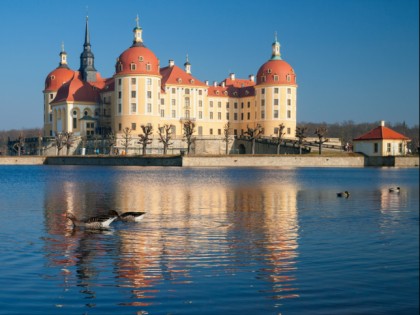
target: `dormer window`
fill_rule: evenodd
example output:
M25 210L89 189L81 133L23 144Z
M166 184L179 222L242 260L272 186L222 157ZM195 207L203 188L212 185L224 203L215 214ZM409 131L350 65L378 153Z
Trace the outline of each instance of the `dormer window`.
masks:
M152 64L148 63L146 65L146 70L149 71L151 70L151 65Z
M121 71L119 72L123 71L123 67L122 63L119 63L118 66L118 71Z
M130 65L130 70L132 71L136 70L136 64L132 63Z
M261 79L262 82L266 82L266 77L264 76L262 76Z
M273 71L270 69L268 69L267 72L269 74Z
M290 74L289 76L288 74L286 78L287 82L290 82L291 80Z
M279 79L278 75L274 75L274 77L273 75L274 81L278 81Z

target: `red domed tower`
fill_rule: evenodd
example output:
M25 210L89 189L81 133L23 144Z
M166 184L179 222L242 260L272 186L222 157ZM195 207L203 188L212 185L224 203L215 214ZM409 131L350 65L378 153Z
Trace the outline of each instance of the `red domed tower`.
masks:
M139 25L139 20L137 16L136 21L136 26L133 30L134 36L133 44L127 49L117 58L116 67L116 72L114 76L115 87L114 100L114 105L112 108L112 118L113 116L112 129L116 132L121 132L122 129L128 127L134 130L139 130L142 124L153 124L158 122L159 118L159 109L157 105L160 101L161 81L159 60L153 52L144 45L142 37L142 29Z
M64 49L64 45L63 43L60 54L60 61L59 66L48 74L45 80L44 99L44 136L52 136L52 113L50 104L54 99L60 87L71 80L75 76L75 71L71 70L68 66L67 61L67 54Z
M272 57L260 67L257 73L255 91L256 97L257 119L256 123L261 124L265 130L265 135L276 135L279 129L279 125L283 124L285 126L284 130L286 138L294 138L296 126L296 99L297 93L296 75L293 68L285 61L281 58L280 45L276 33L275 39L272 45Z

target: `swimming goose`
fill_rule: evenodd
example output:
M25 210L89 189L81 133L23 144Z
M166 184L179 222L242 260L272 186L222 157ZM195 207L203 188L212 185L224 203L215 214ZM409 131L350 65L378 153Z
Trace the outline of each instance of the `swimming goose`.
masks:
M400 192L400 187L391 187L390 189L389 187L389 192Z
M118 215L119 220L127 222L138 222L142 220L145 214L145 212L125 212L123 213Z
M343 197L348 198L350 195L351 194L347 191L343 191L345 192L341 192L337 193L337 197Z
M72 213L67 214L67 218L71 220L73 224L73 227L84 227L88 229L107 229L114 220L118 218L118 214L115 211L111 210L108 215L102 215L91 217L87 219L81 220L77 219Z

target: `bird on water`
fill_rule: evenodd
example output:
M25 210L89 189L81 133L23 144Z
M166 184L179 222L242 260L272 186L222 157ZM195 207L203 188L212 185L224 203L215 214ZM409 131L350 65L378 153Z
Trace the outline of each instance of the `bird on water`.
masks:
M141 221L146 213L147 212L123 212L125 213L118 214L118 219L122 221L129 222L137 222ZM117 213L116 210L115 212Z
M83 227L89 229L105 229L109 228L110 224L115 220L118 218L118 213L115 212L117 211L112 210L106 215L102 215L91 217L87 219L79 219L74 216L74 214L70 213L67 214L67 218L71 220L73 224L73 227Z
M348 198L350 195L351 194L347 191L343 191L345 192L341 192L337 193L337 197L343 197Z
M399 193L400 191L400 187L391 187L390 189L389 187L389 192L395 192Z

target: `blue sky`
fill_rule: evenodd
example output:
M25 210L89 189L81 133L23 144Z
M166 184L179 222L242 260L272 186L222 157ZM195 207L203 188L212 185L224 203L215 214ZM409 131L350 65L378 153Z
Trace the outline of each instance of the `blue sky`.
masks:
M297 111L298 121L325 122L331 123L352 120L356 122L372 122L382 120L393 123L405 121L410 127L419 123L419 0L285 0L239 1L215 0L209 1L123 0L119 1L93 0L52 1L48 0L8 0L0 2L0 55L2 74L0 78L0 130L42 127L43 99L42 91L47 74L58 66L61 43L64 43L71 69L78 69L84 38L85 16L89 15L92 50L95 55L95 66L103 77L111 77L114 72L115 59L132 44L132 30L135 25L135 16L139 15L144 42L159 58L163 67L171 58L181 67L188 52L193 75L201 81L221 81L232 72L239 78L247 78L251 74L256 74L260 66L270 58L274 33L277 32L283 58L292 66L297 74L298 90Z

